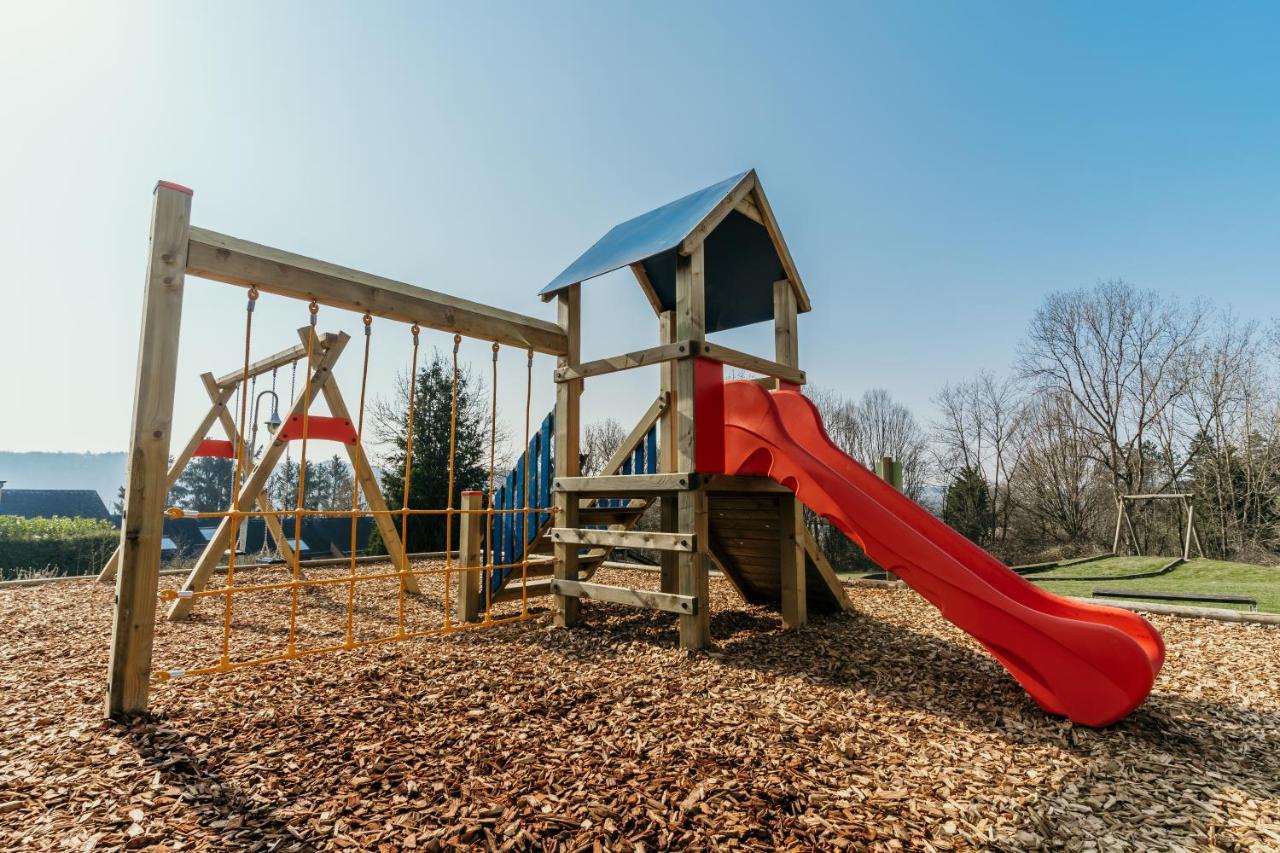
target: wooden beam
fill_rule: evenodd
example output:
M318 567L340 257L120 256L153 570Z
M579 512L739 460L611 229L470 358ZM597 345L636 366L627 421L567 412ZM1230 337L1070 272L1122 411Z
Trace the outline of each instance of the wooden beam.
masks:
M803 537L804 524L803 517L803 506L792 494L779 497L779 561L782 621L784 629L796 629L804 626L807 622L806 564Z
M659 297L641 262L631 263L630 268L647 300L656 314L661 315L663 311L663 307Z
M214 569L231 543L231 517L223 517L196 562L182 587L183 591L198 591L204 589ZM288 444L277 437L268 447L241 487L240 493L235 498L233 508L246 512L253 506ZM311 386L313 392L321 388L331 380L333 366L350 338L343 333L338 342L324 353L314 365ZM182 621L190 615L195 599L189 597L173 600L167 615L168 621ZM305 406L307 394L304 385L284 417L286 422L295 415L300 416ZM314 392L310 398L314 402Z
M675 315L677 340L705 341L705 245L700 243L688 255L676 254L676 283L677 305ZM675 461L678 471L696 470L695 363L692 358L678 362L675 373ZM704 546L695 552L679 554L676 593L692 597L703 603L709 602L709 578L710 561ZM701 488L681 490L677 498L677 531L693 534L698 542L706 543L708 535L707 494ZM680 615L680 647L691 650L704 649L711 647L709 607L704 605L697 613ZM684 475L693 485L693 475Z
M750 194L740 201L735 209L739 212L758 224L764 226L764 221Z
M556 382L573 381L661 363L690 356L692 352L688 343L682 341L584 363L567 365L556 369L554 376Z
M306 346L302 344L275 353L249 365L248 376L251 378L292 363L306 358ZM244 379L245 372L242 368L228 372L215 380L218 387L233 387ZM333 333L324 333L319 336L321 350L331 346L337 339L337 335Z
M1132 494L1119 496L1123 500L1141 500L1164 499L1185 499L1194 498L1194 493L1159 493L1157 494Z
M805 373L797 368L755 356L713 343L704 341L700 343L701 355L712 360L748 371L765 375L795 385L802 385L806 383Z
M480 512L484 507L484 496L481 490L462 491L459 542L459 567L463 569L476 569L482 565L481 533L484 524L484 517ZM456 611L456 620L464 623L478 621L481 615L480 570L458 572Z
M689 255L697 248L703 245L704 241L714 230L757 186L756 172L751 169L740 181L682 241L678 248L678 254Z
M851 612L855 609L829 560L808 528L804 525L803 530L804 549L807 556L814 564L824 583L839 603L841 608L845 612Z
M607 602L686 615L696 614L699 608L697 599L690 596L613 586L588 582L553 579L550 586L553 593L557 595Z
M641 531L595 530L590 529L557 527L549 530L549 537L553 542L615 548L619 547L684 552L692 552L696 550L695 537L690 534Z
M762 217L762 223L768 232L781 261L787 278L795 289L798 311L804 313L812 310L812 305L781 231L761 184L757 181L752 193L754 205Z
M143 316L137 363L120 550L104 712L111 718L146 710L148 702L165 503L184 285L184 271L192 195L189 190L161 182L154 190L150 242L144 286Z
M185 269L191 275L243 286L256 285L260 291L315 301L321 304L451 332L554 355L563 355L569 350L565 332L556 324L400 282L243 240L206 229L191 228Z
M556 393L555 472L556 482L577 479L580 473L580 401L583 385L582 379L558 383ZM558 367L563 368L580 361L581 283L576 283L557 294L557 310L560 327L566 343L564 354L559 358ZM577 581L579 577L579 548L559 542L554 547L554 577L559 580ZM580 603L576 597L555 594L553 606L554 625L571 628L580 622ZM560 489L555 495L558 522L565 527L578 528L579 499L577 495Z
M676 454L675 412L672 403L676 388L676 376L677 362L666 362L660 368L660 387L662 395L668 404L660 416L658 426L659 470L664 473L677 473ZM665 551L659 553L660 567L660 589L664 592L674 594L678 587L678 554ZM660 529L666 532L678 532L679 517L678 510L678 498L673 495L660 497ZM676 340L675 311L663 311L659 316L659 333L661 344L673 344Z
M775 359L778 364L799 370L798 330L798 319L795 293L789 281L784 279L773 283L773 299L775 334Z
M602 496L673 493L698 488L698 475L686 472L666 474L643 474L585 477L557 477L553 483L553 491L573 493L580 495L598 495Z

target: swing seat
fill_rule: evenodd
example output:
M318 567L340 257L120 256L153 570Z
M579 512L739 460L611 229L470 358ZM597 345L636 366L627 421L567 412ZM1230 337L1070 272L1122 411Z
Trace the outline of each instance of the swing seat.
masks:
M354 446L359 438L350 420L333 417L313 415L306 419L306 439L311 440L330 440ZM285 442L303 439L304 418L300 415L294 415L289 418L277 434L277 440Z
M233 443L228 440L204 439L199 443L193 456L198 457L209 457L232 458L236 457Z

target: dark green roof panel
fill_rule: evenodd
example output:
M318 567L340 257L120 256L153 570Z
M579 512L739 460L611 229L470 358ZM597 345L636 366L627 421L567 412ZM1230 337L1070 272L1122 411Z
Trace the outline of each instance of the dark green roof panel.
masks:
M539 292L546 297L569 286L636 263L641 263L665 311L675 309L675 272L677 247L749 173L742 173L651 211L614 227ZM772 283L787 277L768 231L758 223L736 211L729 214L705 241L705 264L704 279L707 332L715 332L773 319Z

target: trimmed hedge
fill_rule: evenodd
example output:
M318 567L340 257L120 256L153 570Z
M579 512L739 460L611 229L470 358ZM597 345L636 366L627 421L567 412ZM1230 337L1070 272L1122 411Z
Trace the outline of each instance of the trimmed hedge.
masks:
M105 520L77 518L26 518L15 516L0 516L0 580L8 580L23 576L64 576L96 573L119 543L120 532Z

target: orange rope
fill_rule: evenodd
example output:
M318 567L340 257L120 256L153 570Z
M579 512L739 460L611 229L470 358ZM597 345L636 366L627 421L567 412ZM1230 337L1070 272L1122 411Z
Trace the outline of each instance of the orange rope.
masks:
M350 582L348 592L346 639L346 647L352 647L354 640L354 607L358 524L359 498L360 489L358 471L353 463L352 477L353 481L353 490L350 533ZM363 318L365 336L357 426L357 439L354 447L353 462L363 456L363 428L371 337L372 317L367 311Z
M239 388L243 388L249 377L249 370L253 315L258 293L256 287L249 287L246 309L245 334L242 376ZM230 663L230 641L232 621L232 597L229 592L225 597L222 654L220 666L227 667ZM235 472L233 476L232 503L233 510L239 510L239 492L246 448L243 440L237 440ZM234 585L235 571L235 559L238 535L238 513L234 513L230 519L230 541L227 586L229 590ZM237 425L237 437L242 439L244 422L247 415L247 394L239 393L239 421Z
M298 606L298 582L301 578L300 565L301 528L305 497L309 418L313 372L314 343L317 337L316 328L318 313L318 302L313 299L309 304L310 320L307 342L307 372L304 382L303 407L302 416L303 420L296 504L294 516L295 537L293 575L288 642L288 654L292 655L295 651L296 625Z
M529 347L527 355L527 373L524 442L526 459L523 468L524 479L523 488L523 512L521 516L521 592L522 614L528 615L528 595L527 586L529 559L529 475L531 459L530 454L530 429L532 374L534 351Z
M446 499L445 520L446 535L445 550L446 567L444 597L444 620L446 627L450 627L452 623L451 589L452 577L450 570L453 564L452 557L452 521L454 514L453 500L455 481L456 431L458 407L458 386L459 372L458 361L459 347L463 337L459 334L455 334L452 356L453 372L451 394L451 405L448 468L448 483Z
M495 341L492 345L492 385L489 482L489 494L486 541L488 554L486 561L491 570L494 557L492 541L495 493L494 479L495 475L496 441L497 374L499 344ZM492 584L491 571L483 574L485 597L485 624L492 622L491 610L492 600L491 590Z
M401 507L401 545L402 551L401 570L402 574L398 596L398 616L399 634L404 635L405 619L405 594L407 582L408 560L407 529L414 431L415 424L414 417L415 412L416 380L418 367L420 327L415 323L411 329L413 341L412 364L410 376L408 418L406 442L406 454Z

